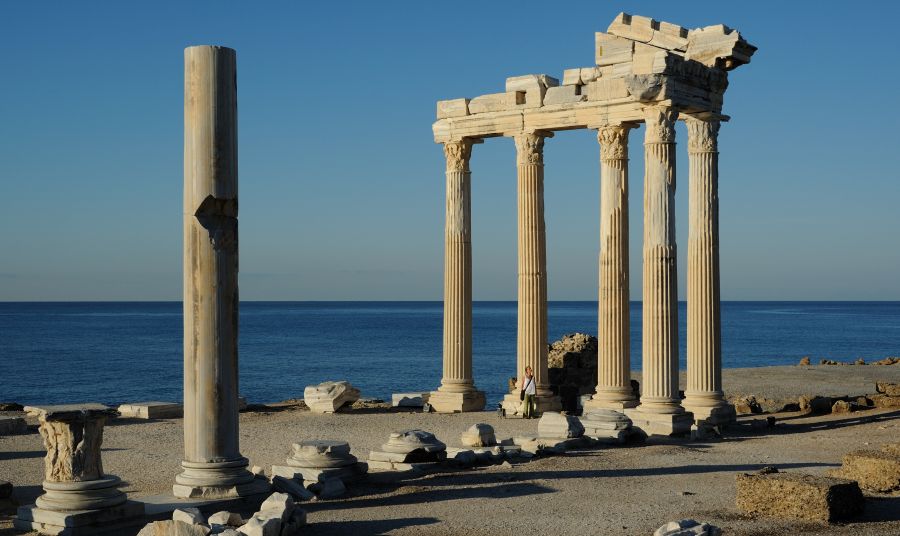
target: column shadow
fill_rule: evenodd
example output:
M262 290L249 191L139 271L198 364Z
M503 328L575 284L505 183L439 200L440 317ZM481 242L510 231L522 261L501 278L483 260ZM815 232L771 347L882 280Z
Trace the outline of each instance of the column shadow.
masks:
M386 534L396 529L436 524L439 520L432 517L414 517L397 519L362 521L335 521L311 523L303 528L303 535L326 535L330 536L345 535L357 536L366 535L381 535Z

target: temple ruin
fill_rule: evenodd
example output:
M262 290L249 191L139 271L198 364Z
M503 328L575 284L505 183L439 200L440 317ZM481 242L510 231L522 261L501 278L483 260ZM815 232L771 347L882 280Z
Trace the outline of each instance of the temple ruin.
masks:
M756 49L735 30L721 24L692 30L671 23L620 13L605 32L596 33L595 65L564 70L562 81L542 73L506 78L505 92L438 102L433 132L436 142L443 144L446 161L446 200L443 376L440 387L430 395L430 404L439 412L483 410L484 394L476 389L472 372L471 325L472 299L470 159L472 146L492 137L513 137L516 146L518 179L518 297L517 376L528 365L536 371L538 412L559 409L559 399L549 389L547 363L547 282L543 195L543 146L556 130L594 129L600 146L600 242L598 386L588 407L624 410L644 431L666 434L684 432L694 423L718 424L733 419L734 410L725 400L721 383L721 368L718 230L718 163L717 136L721 122L729 119L721 113L730 70L749 62ZM643 351L643 393L635 400L630 383L628 234L628 133L644 122ZM689 169L689 223L687 291L687 340L688 382L684 402L679 395L676 248L674 212L675 172L675 122L680 119L687 124ZM515 414L520 404L518 393L509 393L502 403L508 414Z

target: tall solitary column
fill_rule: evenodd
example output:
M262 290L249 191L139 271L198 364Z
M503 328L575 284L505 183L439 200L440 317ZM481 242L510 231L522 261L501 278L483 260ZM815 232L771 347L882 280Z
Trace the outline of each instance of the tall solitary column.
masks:
M517 341L517 377L522 377L525 366L531 366L534 372L536 388L535 404L537 412L561 410L559 397L553 395L549 385L548 360L546 243L545 231L543 182L544 177L543 148L545 137L553 137L551 132L520 133L514 137L517 152L518 230L518 318ZM519 393L513 393L517 400Z
M471 247L471 175L469 164L472 147L476 140L462 139L444 143L444 151L447 165L446 176L445 262L444 277L443 376L440 387L430 395L429 402L436 412L451 412L482 411L485 405L484 393L475 389L472 370L472 270Z
M238 202L236 59L235 50L213 46L196 46L185 49L184 156L184 449L183 472L177 475L173 491L176 497L231 497L262 491L247 468L249 461L240 454L238 430Z
M603 126L599 130L601 180L598 329L598 382L595 395L585 404L589 408L623 409L635 407L638 403L631 389L630 360L628 192L628 137L631 124Z
M734 408L725 401L722 386L719 245L718 216L718 161L717 136L720 124L717 119L704 120L687 116L689 165L689 229L687 279L687 386L684 406L692 412L697 421L717 425L735 420Z
M677 276L676 264L677 256L675 229L675 125L677 111L664 105L645 108L645 154L643 264L643 355L641 404L634 412L633 422L647 433L666 435L689 432L693 417L681 406L678 387L679 361L678 357Z

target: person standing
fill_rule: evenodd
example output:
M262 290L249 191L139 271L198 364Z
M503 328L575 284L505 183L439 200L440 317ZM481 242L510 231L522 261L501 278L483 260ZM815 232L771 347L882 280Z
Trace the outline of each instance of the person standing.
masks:
M536 392L535 379L533 374L533 370L530 366L526 366L524 376L519 381L520 397L523 402L522 407L523 418L530 419L535 417L535 404L534 399Z

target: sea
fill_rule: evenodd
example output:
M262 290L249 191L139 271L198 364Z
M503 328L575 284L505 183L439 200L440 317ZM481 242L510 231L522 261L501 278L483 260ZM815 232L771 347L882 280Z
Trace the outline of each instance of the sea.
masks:
M329 380L349 380L365 397L389 400L393 392L429 391L439 386L442 368L442 302L348 302L241 302L239 348L240 393L252 403L266 403L301 397L305 386ZM182 307L180 302L2 302L0 306L0 399L28 405L89 402L111 403L182 400ZM723 366L733 368L796 364L799 359L873 360L900 355L900 302L722 302L722 338ZM503 396L508 377L516 375L516 302L476 302L473 307L473 364L476 387L486 392L490 408ZM550 342L572 332L597 333L597 302L551 302L547 310ZM641 302L631 303L632 368L641 369ZM685 303L679 304L680 366L685 367Z

